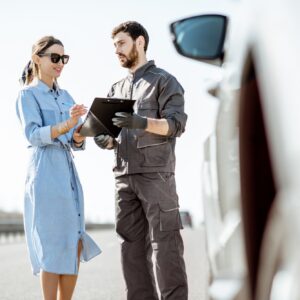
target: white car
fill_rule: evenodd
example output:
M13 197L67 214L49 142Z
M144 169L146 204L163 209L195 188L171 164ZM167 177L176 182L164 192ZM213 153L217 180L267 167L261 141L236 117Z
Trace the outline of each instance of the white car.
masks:
M269 300L293 300L300 299L300 208L300 84L300 0L271 0L233 1L238 8L230 18L217 12L183 19L170 24L175 47L180 54L203 62L220 65L224 72L224 77L210 92L215 94L220 101L215 131L208 137L204 147L205 152L203 189L204 197L204 212L208 254L211 268L210 299Z

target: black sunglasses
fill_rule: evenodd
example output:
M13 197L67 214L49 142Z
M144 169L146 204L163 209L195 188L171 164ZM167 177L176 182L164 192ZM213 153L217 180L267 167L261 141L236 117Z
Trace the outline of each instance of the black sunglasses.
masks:
M42 57L46 56L50 57L51 62L53 63L57 63L61 60L63 64L67 64L69 60L69 55L60 55L56 53L41 53L43 54L38 54L38 56Z

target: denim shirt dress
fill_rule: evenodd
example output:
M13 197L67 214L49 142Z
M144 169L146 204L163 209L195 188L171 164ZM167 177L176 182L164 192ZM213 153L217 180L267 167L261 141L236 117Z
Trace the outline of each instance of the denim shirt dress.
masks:
M84 150L85 144L80 148L75 147L72 139L74 128L67 133L54 139L51 138L51 126L69 119L69 110L75 103L67 91L59 88L52 89L40 80L36 80L32 84L23 88L19 94L16 105L17 115L20 121L23 132L28 142L29 157L25 187L24 212L24 224L26 238L33 274L37 275L41 270L58 274L78 274L78 263L77 252L79 239L83 244L80 260L87 261L99 254L101 250L85 231L84 214L84 203L82 187L74 164L71 150Z

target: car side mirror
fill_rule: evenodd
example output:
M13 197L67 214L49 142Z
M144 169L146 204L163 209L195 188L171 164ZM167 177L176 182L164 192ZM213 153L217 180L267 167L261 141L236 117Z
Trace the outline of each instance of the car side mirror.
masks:
M187 18L174 22L170 25L170 29L172 36L174 45L178 53L186 57L202 61L210 60L216 60L218 59L222 61L224 56L224 44L228 20L226 16L214 14L208 14Z

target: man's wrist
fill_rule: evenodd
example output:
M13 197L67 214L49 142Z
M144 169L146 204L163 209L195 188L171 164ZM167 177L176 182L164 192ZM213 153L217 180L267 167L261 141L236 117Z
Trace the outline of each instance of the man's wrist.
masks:
M167 119L158 119L148 118L147 127L145 130L148 132L160 135L167 136L169 135L169 123Z
M117 145L117 141L113 138L112 137L108 144L106 148L107 150L111 150L115 148Z

